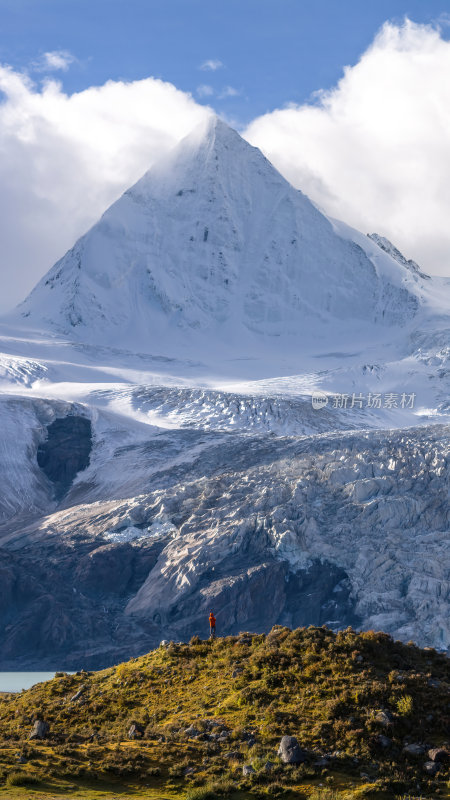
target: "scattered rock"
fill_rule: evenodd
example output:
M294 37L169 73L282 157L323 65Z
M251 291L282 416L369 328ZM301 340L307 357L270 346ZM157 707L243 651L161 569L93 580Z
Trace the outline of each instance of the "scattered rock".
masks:
M78 691L70 698L70 702L75 702L79 701L86 690L86 686L82 685Z
M285 764L298 764L306 761L307 757L306 753L300 748L298 741L296 737L286 735L282 737L278 751L278 755Z
M42 740L46 738L48 734L49 730L49 724L43 720L37 720L34 724L32 732L30 734L29 739L33 740L37 739Z
M271 772L274 766L274 763L269 760L264 764L263 770L264 769L265 772Z
M414 758L422 756L426 752L426 748L422 745L415 743L411 743L403 747L403 753L408 756Z
M144 731L142 727L142 726L137 723L133 723L130 727L128 731L128 738L132 740L134 740L142 738Z
M392 745L392 740L388 737L382 734L380 734L376 736L376 741L383 749L387 749L391 747Z
M244 765L242 768L243 777L244 776L249 776L255 773L255 772L254 768L250 765Z
M375 721L384 727L388 727L393 724L394 718L392 714L388 711L381 710L377 712L375 717Z
M190 775L195 773L195 768L193 767L188 767L184 770L184 774L185 776Z
M325 757L320 757L319 759L315 761L313 765L314 767L323 768L329 766L329 759Z
M428 751L428 755L429 759L433 762L445 763L450 760L450 755L449 751L443 748L433 748Z
M199 736L200 732L192 725L190 726L184 730L184 734L190 738L194 738Z
M436 775L440 768L440 764L436 762L433 761L429 761L424 764L423 768L426 774L430 776L430 777L434 777Z

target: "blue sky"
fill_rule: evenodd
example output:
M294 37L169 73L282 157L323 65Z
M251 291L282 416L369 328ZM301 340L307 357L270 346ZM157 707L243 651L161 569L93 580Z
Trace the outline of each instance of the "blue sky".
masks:
M89 228L116 198L209 114L207 104L263 152L280 172L325 212L364 232L379 232L430 273L450 276L450 11L450 1L436 0L0 0L0 276L2 280L0 312L20 301L46 271Z
M192 94L201 102L209 102L220 112L242 124L261 114L290 102L302 103L316 90L332 87L342 75L344 65L355 64L385 20L401 21L405 15L416 22L427 23L450 11L450 3L439 0L304 0L0 0L0 61L19 69L33 70L33 64L45 51L69 51L78 60L58 76L68 94L109 80L135 80L150 76L161 78ZM220 61L223 65L216 69L198 69L206 61ZM197 87L211 87L215 94L197 94Z

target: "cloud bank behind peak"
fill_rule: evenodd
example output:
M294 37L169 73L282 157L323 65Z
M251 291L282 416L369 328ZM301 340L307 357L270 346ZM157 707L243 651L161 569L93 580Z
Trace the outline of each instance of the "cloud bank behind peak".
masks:
M260 148L278 169L326 212L362 230L385 235L430 273L450 275L450 82L450 45L438 27L418 25L406 19L402 24L386 23L356 65L345 68L343 77L334 89L317 93L311 102L282 108L255 119L242 134ZM7 66L0 66L0 268L2 279L0 312L19 302L48 268L52 265L118 196L211 111L169 83L151 77L133 82L110 81L69 96L53 78L38 84Z

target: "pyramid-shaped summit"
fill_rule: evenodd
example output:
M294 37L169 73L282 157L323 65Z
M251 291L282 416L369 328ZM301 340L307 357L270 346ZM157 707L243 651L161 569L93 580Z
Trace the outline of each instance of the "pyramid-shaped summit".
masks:
M387 256L389 268L380 274L361 246L347 236L338 235L336 228L302 193L294 189L260 153L225 123L214 117L196 129L130 188L46 275L20 307L20 314L35 326L51 327L75 340L132 347L145 352L176 352L178 347L217 340L286 342L295 340L331 322L345 327L355 321L395 324L414 314L418 300L405 286L407 271Z

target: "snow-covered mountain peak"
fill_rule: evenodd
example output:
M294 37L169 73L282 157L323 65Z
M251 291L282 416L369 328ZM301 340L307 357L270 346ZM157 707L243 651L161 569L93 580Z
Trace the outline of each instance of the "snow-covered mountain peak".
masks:
M79 341L128 347L140 351L176 354L190 346L196 354L227 341L232 351L257 350L262 340L273 349L298 349L299 342L328 340L332 329L333 342L352 339L361 323L382 327L405 324L414 317L421 302L420 290L410 271L388 255L376 264L368 255L371 244L357 232L330 222L302 193L292 187L261 154L221 120L212 117L198 127L108 209L97 224L51 269L19 309L23 318L38 326L55 330Z
M210 608L227 608L224 636L242 630L268 630L273 624L351 626L388 630L395 637L443 648L450 646L448 544L448 434L449 404L449 281L426 278L385 239L366 236L323 215L303 194L292 187L259 152L221 121L211 118L186 138L106 211L97 224L55 265L11 318L0 325L0 544L9 561L0 631L2 668L32 668L105 666L154 646L163 639L188 639L200 630Z

